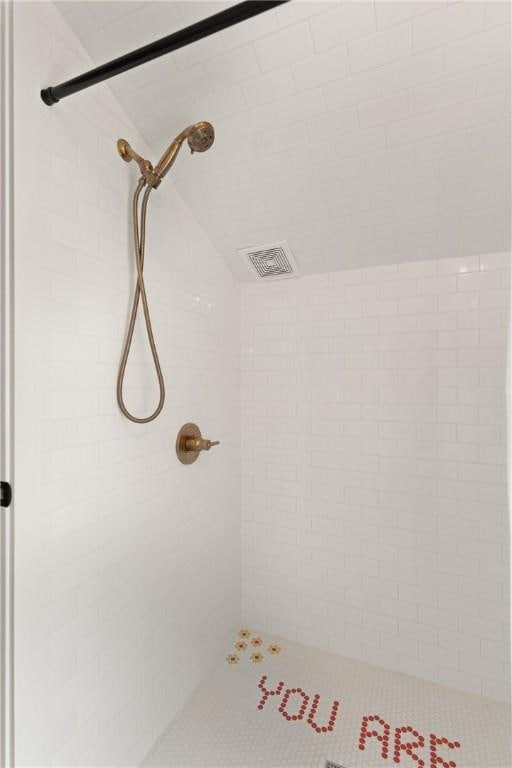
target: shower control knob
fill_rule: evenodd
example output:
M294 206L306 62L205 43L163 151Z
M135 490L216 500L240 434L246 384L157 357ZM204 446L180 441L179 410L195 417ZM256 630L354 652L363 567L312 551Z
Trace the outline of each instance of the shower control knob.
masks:
M185 449L188 451L193 451L210 450L211 446L218 445L220 441L211 441L207 439L198 438L189 436L185 438Z
M211 447L218 445L220 441L212 441L202 437L199 427L193 423L186 423L179 431L176 442L176 451L179 461L185 464L191 464L197 459L201 451L209 451Z

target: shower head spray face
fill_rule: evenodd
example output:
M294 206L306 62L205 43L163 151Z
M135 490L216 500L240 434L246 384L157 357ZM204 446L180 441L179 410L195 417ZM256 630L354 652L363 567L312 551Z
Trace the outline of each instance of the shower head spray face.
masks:
M212 146L215 136L213 127L209 122L203 121L192 125L188 130L187 139L191 152L203 152L208 150Z

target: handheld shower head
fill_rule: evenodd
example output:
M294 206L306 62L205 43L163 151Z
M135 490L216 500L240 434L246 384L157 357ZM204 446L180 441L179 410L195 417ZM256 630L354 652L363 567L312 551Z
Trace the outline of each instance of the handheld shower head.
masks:
M140 156L125 139L118 139L117 148L120 156L125 162L136 161L141 173L134 196L132 208L133 228L137 273L137 280L127 334L118 371L117 386L117 399L121 412L133 422L146 423L155 419L163 408L165 397L165 385L152 328L143 272L145 246L146 218L147 205L151 191L158 186L171 167L185 139L188 141L191 152L203 152L209 149L214 141L214 130L212 125L204 120L186 128L172 142L154 169L150 161ZM159 402L153 413L145 417L135 417L127 408L124 401L123 389L126 366L128 361L140 299L142 301L148 338L159 385ZM146 187L143 197L139 220L139 198L143 187Z
M166 150L155 167L149 162L136 153L125 139L119 139L117 143L118 151L123 160L128 162L132 160L136 161L147 184L153 188L158 187L162 180L173 164L184 141L187 140L191 153L207 151L214 142L215 135L213 126L208 121L201 121L184 129L172 142Z
M161 181L172 166L183 143L186 139L192 153L197 152L203 152L209 149L213 145L215 135L213 126L209 122L201 121L184 129L173 141L164 153L154 169L154 173Z

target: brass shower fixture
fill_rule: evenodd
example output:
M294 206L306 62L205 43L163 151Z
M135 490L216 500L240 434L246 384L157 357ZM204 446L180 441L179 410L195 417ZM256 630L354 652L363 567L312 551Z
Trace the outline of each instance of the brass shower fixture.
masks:
M201 451L209 451L211 447L218 445L221 441L213 441L203 438L199 427L194 423L186 423L181 428L178 434L176 442L176 453L181 463L186 464L194 463L198 457Z
M132 222L137 278L125 342L123 348L117 376L117 399L120 410L130 420L137 423L147 423L154 420L162 410L165 399L165 384L153 332L143 273L145 250L147 205L151 191L159 186L162 180L171 167L184 141L187 140L191 152L203 152L209 149L214 141L214 130L212 125L204 120L183 130L168 147L155 167L150 161L141 157L124 138L117 139L117 148L121 158L127 162L134 160L138 165L141 173L134 195L132 205ZM125 373L133 337L139 302L141 300L148 339L159 387L159 401L153 412L149 416L138 417L132 414L125 405L123 391ZM139 198L145 187L141 207L139 220ZM209 450L204 440L202 446L196 450Z
M117 147L119 154L124 161L129 162L133 160L138 164L140 171L146 182L150 187L157 187L160 181L154 172L152 164L149 160L142 158L131 146L128 141L120 137L117 141Z
M146 184L153 188L157 188L173 164L184 141L187 140L191 153L207 151L212 145L215 137L213 125L206 121L201 121L184 129L171 143L154 168L150 161L141 157L131 146L127 140L120 138L117 142L117 148L121 158L127 162L134 160L138 165Z

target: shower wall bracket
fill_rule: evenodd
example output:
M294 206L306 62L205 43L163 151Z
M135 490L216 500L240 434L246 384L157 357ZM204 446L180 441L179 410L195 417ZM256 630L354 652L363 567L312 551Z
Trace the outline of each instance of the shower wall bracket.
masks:
M290 0L247 0L199 21L185 28L155 41L62 83L42 89L40 93L43 102L50 106L64 98L108 79L201 39L282 4Z

